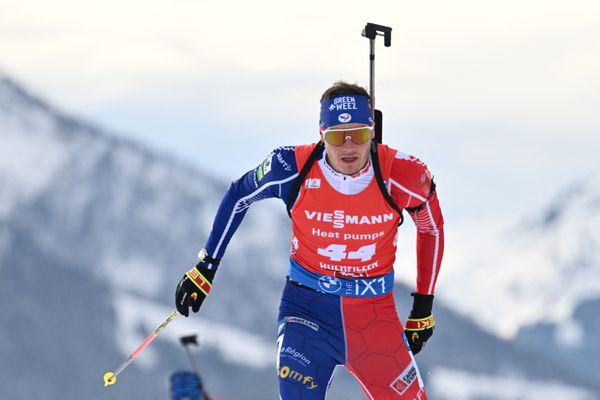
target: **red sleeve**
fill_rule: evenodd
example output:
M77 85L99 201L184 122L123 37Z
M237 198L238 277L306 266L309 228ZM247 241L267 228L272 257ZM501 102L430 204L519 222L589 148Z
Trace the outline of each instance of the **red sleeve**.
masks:
M427 201L424 207L418 211L409 213L417 228L417 238L416 242L417 260L417 273L416 292L423 294L434 294L435 287L441 264L444 247L444 239L443 218L436 192L434 192Z
M416 252L417 258L417 273L416 292L423 294L434 294L436 282L440 269L444 247L444 240L443 217L431 174L424 163L415 157L404 154L398 152L392 168L390 179L390 187L393 199L399 207L407 209L417 228ZM419 210L408 210L415 207Z

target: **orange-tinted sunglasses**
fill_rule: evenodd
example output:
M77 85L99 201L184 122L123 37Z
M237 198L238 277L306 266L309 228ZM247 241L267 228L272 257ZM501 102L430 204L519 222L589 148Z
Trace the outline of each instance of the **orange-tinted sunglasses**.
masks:
M372 135L373 127L366 127L361 127L354 128L334 129L327 129L323 131L323 135L326 141L330 144L336 146L341 146L349 139L355 144L359 145L365 143L370 139Z

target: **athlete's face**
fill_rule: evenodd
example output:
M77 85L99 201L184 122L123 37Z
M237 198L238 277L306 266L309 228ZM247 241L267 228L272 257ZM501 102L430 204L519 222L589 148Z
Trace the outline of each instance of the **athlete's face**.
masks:
M369 158L369 152L372 139L375 132L371 131L369 140L361 144L355 144L348 136L342 145L338 146L328 143L321 131L321 139L325 145L327 160L330 166L337 172L347 175L352 175L360 171L366 164ZM354 128L365 127L368 125L356 123L350 123L348 124L341 124L330 127L330 129L349 129Z

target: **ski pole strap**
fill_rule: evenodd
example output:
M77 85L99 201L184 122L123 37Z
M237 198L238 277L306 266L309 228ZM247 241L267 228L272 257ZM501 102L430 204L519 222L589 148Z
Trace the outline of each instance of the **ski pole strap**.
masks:
M432 328L435 326L435 321L432 314L425 318L407 318L405 329L412 331L420 331Z
M206 296L208 295L212 287L210 281L201 273L200 273L196 267L191 268L187 273L186 271L186 275L200 290Z
M394 283L394 271L384 275L370 278L342 278L334 276L324 275L308 271L299 264L294 259L290 258L290 262L287 279L322 293L334 294L339 296L358 297L373 297L385 295L392 291Z
M391 34L392 28L390 27L372 23L367 23L365 27L362 32L362 36L366 37L371 40L375 40L376 36L380 33L384 36L384 47L391 47Z

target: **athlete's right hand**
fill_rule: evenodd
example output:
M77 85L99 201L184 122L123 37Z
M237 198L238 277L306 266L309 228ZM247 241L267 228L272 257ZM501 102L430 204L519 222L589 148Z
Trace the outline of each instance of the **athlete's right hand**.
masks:
M212 286L212 281L216 271L215 269L208 269L202 260L194 267L187 271L177 286L175 297L177 311L188 318L189 312L190 305L193 312L198 312L202 303L209 293Z

